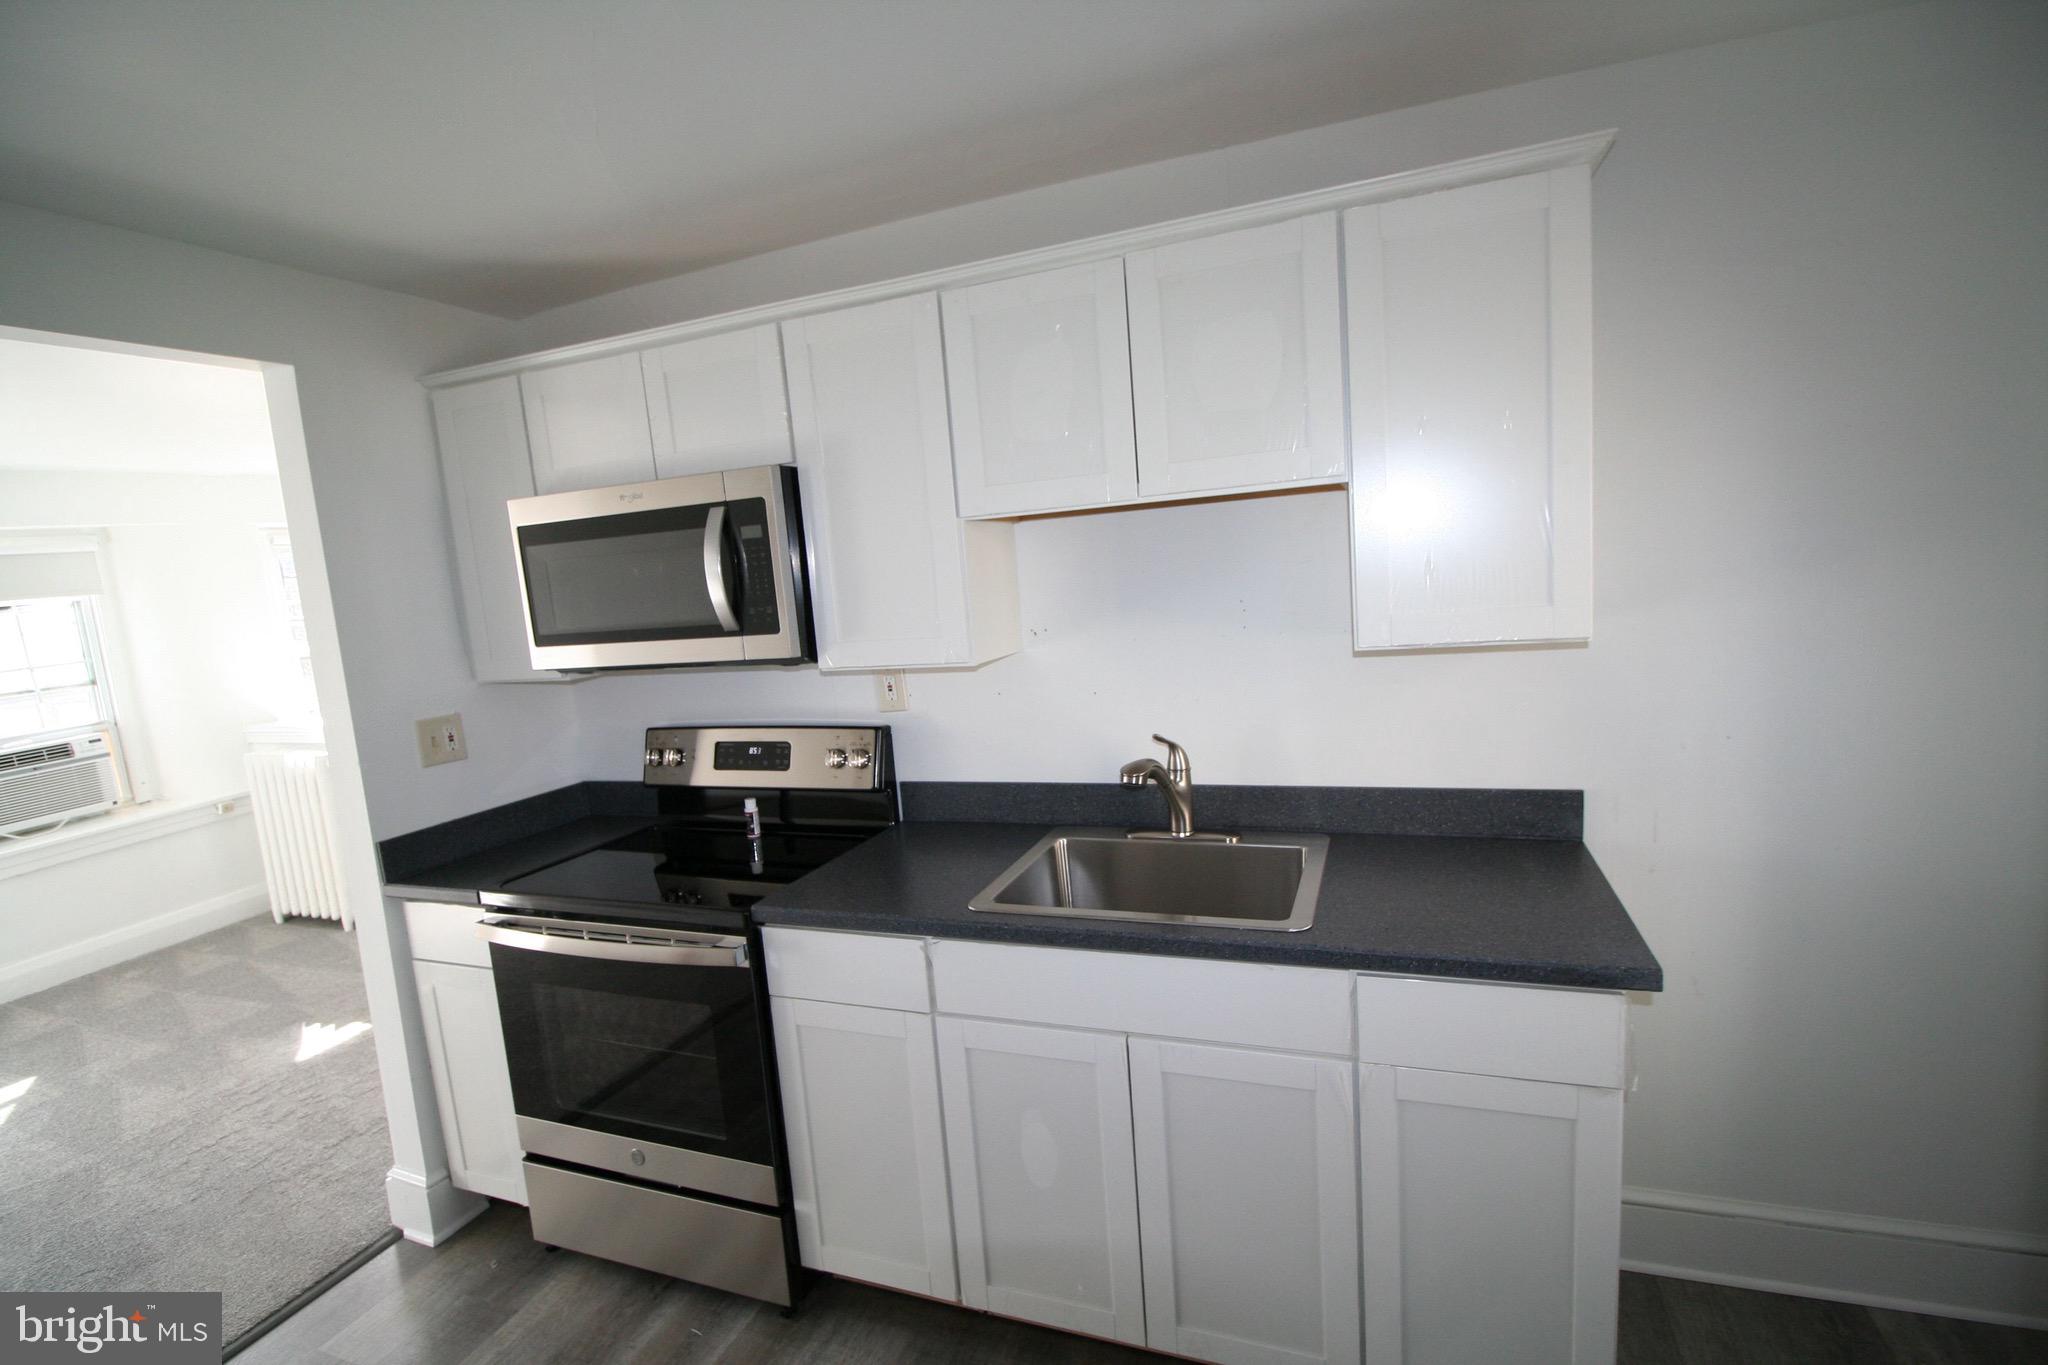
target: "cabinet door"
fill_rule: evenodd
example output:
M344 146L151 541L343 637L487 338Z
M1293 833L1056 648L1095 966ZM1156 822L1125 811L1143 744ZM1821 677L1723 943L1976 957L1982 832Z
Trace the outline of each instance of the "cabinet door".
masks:
M1151 1348L1234 1365L1305 1365L1360 1360L1357 1186L1351 1062L1132 1038L1129 1045L1148 1343Z
M518 380L504 377L431 392L465 632L473 673L478 681L562 681L562 674L532 668L515 547L506 511L506 501L535 494Z
M771 1002L802 1264L886 1286L944 1299L958 1299L932 1026L929 1015L777 997Z
M1579 166L1350 210L1344 215L1352 418L1351 502L1356 646L1361 649L1588 637L1591 628L1590 167Z
M416 960L413 965L433 1081L452 1182L461 1188L524 1205L527 1200L510 1080L492 975L488 969Z
M652 349L641 356L656 475L663 478L790 462L792 455L780 338L776 327L768 325Z
M1141 491L1147 497L1344 478L1343 391L1335 217L1320 214L1134 253L1127 258L1132 370Z
M956 512L937 297L923 294L785 322L782 327L790 380L791 411L815 574L812 588L820 668L841 669L973 665L1015 650L1018 644L1013 540L1009 525L961 522Z
M949 400L953 421L958 508L962 517L1047 511L1128 501L1138 496L1123 265L1113 259L950 291L942 295Z
M1142 1346L1146 1342L1125 1041L1120 1035L939 1017L938 1030L947 1149L950 1161L962 1300L971 1307Z
M639 356L627 353L524 373L518 377L526 411L536 491L543 494L646 481L655 477L647 401Z
M1618 1287L1622 1108L1619 1090L1377 1066L1361 1067L1361 1124L1366 1354L1377 1365L1587 1365L1614 1360Z

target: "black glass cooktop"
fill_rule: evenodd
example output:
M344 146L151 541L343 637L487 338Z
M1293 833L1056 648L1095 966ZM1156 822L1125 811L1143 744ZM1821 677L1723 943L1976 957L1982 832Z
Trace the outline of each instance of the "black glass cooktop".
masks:
M560 902L582 901L620 905L698 906L742 909L862 842L869 835L771 830L754 839L742 831L658 824L647 826L599 848L509 880L499 888L504 894Z

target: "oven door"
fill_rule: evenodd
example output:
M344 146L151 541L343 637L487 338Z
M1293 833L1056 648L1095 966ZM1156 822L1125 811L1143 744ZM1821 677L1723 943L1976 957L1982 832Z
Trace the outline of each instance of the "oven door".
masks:
M777 1203L763 1032L743 937L494 914L479 926L489 944L519 1131L525 1152L652 1182L773 1206Z
M785 659L808 655L808 633L792 586L798 567L788 549L793 534L782 469L746 470L513 500L508 506L517 551L531 657L535 667L572 670Z

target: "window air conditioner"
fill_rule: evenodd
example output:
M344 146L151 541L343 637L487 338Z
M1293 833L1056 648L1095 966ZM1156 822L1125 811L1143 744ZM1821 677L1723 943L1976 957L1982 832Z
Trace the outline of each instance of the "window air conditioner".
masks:
M112 809L119 800L119 786L110 734L100 731L58 740L0 747L0 836Z

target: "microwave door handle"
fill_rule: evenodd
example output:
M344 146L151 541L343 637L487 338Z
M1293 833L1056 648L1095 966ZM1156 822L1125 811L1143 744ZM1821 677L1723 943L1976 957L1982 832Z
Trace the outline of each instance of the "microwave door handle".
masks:
M707 591L722 629L728 634L738 634L739 624L731 602L726 581L723 552L724 528L727 515L727 508L722 504L711 507L706 524L703 542L703 560Z

